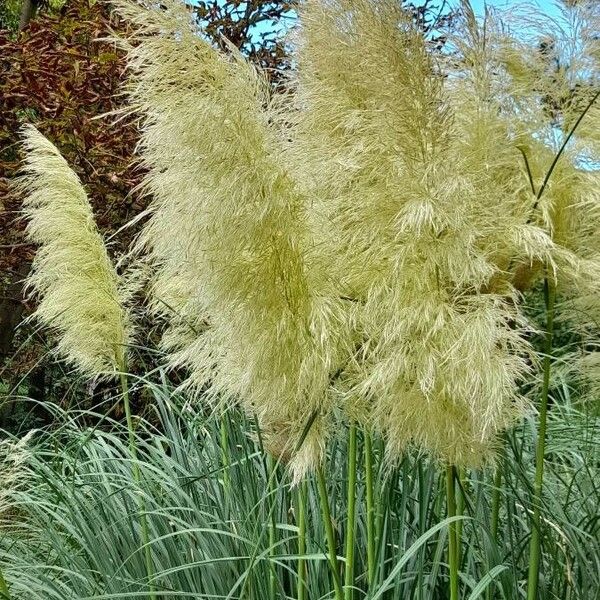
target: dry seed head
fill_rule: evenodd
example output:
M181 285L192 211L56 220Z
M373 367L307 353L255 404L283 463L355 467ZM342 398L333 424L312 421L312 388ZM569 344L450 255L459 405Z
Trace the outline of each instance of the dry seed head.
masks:
M128 336L127 315L120 301L117 275L108 255L102 238L97 229L86 193L78 177L70 168L55 146L32 126L26 126L23 133L26 155L23 175L18 184L25 196L24 213L28 221L27 238L39 246L26 284L39 301L33 317L58 334L58 352L87 376L94 376L122 370Z
M540 190L550 167L566 136L579 120L575 133L564 149L545 188L542 198L529 203L528 222L544 230L554 243L552 273L556 281L560 304L559 318L569 320L583 331L598 331L600 320L599 284L600 264L600 208L598 158L598 131L600 104L598 99L591 105L600 77L597 32L600 28L600 7L597 3L584 1L562 6L562 13L555 19L540 20L539 13L530 22L535 38L508 36L502 33L499 26L494 27L490 46L496 48L493 57L496 77L502 84L502 90L495 95L504 98L501 111L513 121L511 129L519 139L523 153L527 157L532 181L536 191ZM544 274L542 263L548 261L540 255L524 280L530 286Z
M35 433L35 430L31 430L24 437L17 439L6 439L0 440L0 522L7 520L2 523L3 530L15 526L14 514L10 515L13 508L13 494L27 484L27 471L25 468L31 455L31 451L29 445L31 439Z
M532 286L545 272L573 283L579 297L592 297L597 274L597 219L591 184L576 168L575 153L567 151L540 201L536 197L553 156L551 115L539 110L540 98L554 81L544 69L529 69L529 60L540 60L523 40L509 40L490 12L484 27L466 7L451 63L442 56L435 62L408 17L394 0L310 0L302 6L294 100L272 105L261 77L238 56L226 59L201 39L181 4L170 0L158 11L125 4L121 11L139 27L129 47L133 107L146 117L141 154L149 172L145 187L154 198L149 222L139 242L155 269L153 306L171 322L163 340L174 365L189 366L195 386L208 388L214 400L239 401L261 420L269 440L285 454L294 446L303 425L316 410L326 416L340 402L350 416L385 433L393 456L411 443L450 463L476 465L493 453L497 434L519 418L527 406L517 388L530 363L529 325L523 317L520 292ZM297 474L319 457L326 432L326 419L318 419L295 465ZM561 72L550 98L558 98L570 78ZM578 113L567 106L565 123Z

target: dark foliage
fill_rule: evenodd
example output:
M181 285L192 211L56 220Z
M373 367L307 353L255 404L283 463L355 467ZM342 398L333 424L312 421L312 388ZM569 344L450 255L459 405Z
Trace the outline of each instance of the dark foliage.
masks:
M101 39L124 26L116 21L105 4L86 0L71 0L57 15L42 14L31 22L28 27L16 40L9 30L0 32L0 287L0 380L8 389L29 373L30 393L43 392L45 384L39 361L45 352L38 335L34 335L35 343L28 343L13 357L14 348L32 331L24 330L14 339L15 329L26 310L21 282L28 270L34 250L23 239L23 222L19 219L20 201L10 183L18 173L20 158L18 148L18 129L26 122L34 123L59 149L84 182L89 193L100 228L109 236L143 208L143 200L130 194L141 176L131 161L138 133L132 119L98 118L102 114L117 110L124 100L119 94L124 76L124 58L112 43ZM113 252L121 249L112 244Z

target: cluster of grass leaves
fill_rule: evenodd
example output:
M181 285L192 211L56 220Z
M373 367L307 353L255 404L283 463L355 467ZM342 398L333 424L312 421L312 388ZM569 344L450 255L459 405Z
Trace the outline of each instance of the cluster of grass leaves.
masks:
M317 487L311 477L293 490L284 466L267 458L253 420L233 411L220 418L184 401L164 380L161 384L136 383L154 396L154 413L138 420L136 430L137 456L132 458L123 424L86 411L65 413L49 404L55 426L35 433L17 483L2 492L3 515L0 555L12 598L32 600L134 599L150 597L150 589L156 598L221 598L257 600L298 598L298 560L304 558L307 599L331 598L333 593ZM365 470L358 469L356 489L357 511L353 598L443 600L448 593L445 551L447 531L443 470L421 457L407 456L399 465L387 465L383 459L381 443L375 440L375 527L377 538L374 583L367 592ZM580 410L571 402L566 384L550 413L542 527L543 554L541 598L596 600L600 589L600 447L600 419L594 409ZM462 598L515 599L524 597L527 574L535 437L534 421L527 421L507 435L497 478L492 471L461 473L459 503L462 507L460 571ZM342 430L330 446L325 469L331 513L342 573L347 510L347 435ZM148 580L140 523L140 509L146 514L153 567L152 581ZM298 502L304 502L307 525L305 554L298 555ZM491 524L494 482L499 483L500 510L497 533ZM359 433L358 456L362 466L363 438ZM139 466L139 479L134 476L133 461Z

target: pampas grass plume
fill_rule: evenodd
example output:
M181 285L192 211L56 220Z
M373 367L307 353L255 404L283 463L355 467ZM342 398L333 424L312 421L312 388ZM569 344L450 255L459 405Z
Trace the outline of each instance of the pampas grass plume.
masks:
M57 351L84 374L91 377L123 370L128 333L127 317L119 296L118 277L109 257L103 240L97 229L87 195L78 177L68 165L55 146L32 126L26 126L23 131L25 158L24 173L18 184L25 196L24 213L28 221L27 238L38 247L26 284L38 302L34 315L38 322L56 332L58 339Z
M555 154L546 134L556 125L540 123L536 72L514 66L520 45L510 47L503 29L488 10L482 24L464 1L451 54L433 57L422 34L396 0L308 0L301 5L290 93L273 101L263 76L234 50L226 57L203 39L182 2L167 0L159 6L118 3L120 13L134 25L135 33L125 42L131 71L131 110L142 116L141 160L148 173L143 186L153 199L147 223L137 245L151 265L151 308L167 322L163 342L172 366L190 369L189 384L214 401L240 403L259 420L276 447L293 447L311 415L318 414L296 466L299 474L322 456L328 417L339 407L348 418L385 434L390 455L397 457L411 444L448 463L477 467L494 453L499 434L522 417L528 406L519 385L535 363L523 296L546 276L573 288L579 297L593 300L598 278L597 177L580 173L574 152L567 148L541 198L536 197Z
M507 126L496 117L497 110L466 77L446 84L423 39L399 4L392 0L310 0L302 5L298 61L297 100L299 108L291 161L332 234L327 240L347 288L342 292L356 300L355 325L365 344L338 384L353 417L367 427L374 426L386 436L389 455L397 459L411 444L450 464L477 466L494 453L497 435L522 415L525 404L519 394L518 381L528 371L525 357L529 352L524 319L518 305L518 296L503 271L513 259L530 261L534 255L548 256L554 246L546 233L535 226L525 227L524 207L514 210L515 197L525 186L519 168L507 169L506 165L519 164L519 153L507 143Z
M148 9L128 3L117 4L122 15L134 25L135 33L127 42L132 82L129 90L132 107L143 119L140 155L148 173L143 186L152 197L149 217L137 245L152 266L150 306L167 324L162 342L172 366L189 369L188 389L202 391L203 399L218 405L240 404L250 415L258 417L264 442L277 454L289 458L297 479L321 458L333 401L329 393L329 379L344 357L343 301L333 294L320 257L314 251L306 215L306 201L284 166L266 79L233 48L230 57L219 52L203 39L181 2L170 0ZM298 453L292 452L313 414L319 414Z

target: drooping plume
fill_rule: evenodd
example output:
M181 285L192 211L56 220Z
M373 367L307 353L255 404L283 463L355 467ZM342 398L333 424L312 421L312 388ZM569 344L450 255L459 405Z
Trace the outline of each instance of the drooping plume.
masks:
M267 441L281 452L291 452L313 414L319 415L292 466L298 475L321 457L325 423L333 404L328 392L330 375L336 371L344 350L342 301L334 296L321 259L314 250L306 215L306 201L285 169L279 155L279 136L272 126L268 85L252 66L234 52L228 58L211 47L191 24L189 12L179 2L168 0L158 9L145 9L125 3L119 10L137 28L129 49L132 108L144 116L140 155L148 173L144 186L153 199L149 218L137 246L146 252L153 271L151 295L152 308L169 323L162 341L173 366L184 366L190 371L189 383L216 402L241 403L249 413L257 415Z
M597 154L597 135L600 111L597 83L600 79L597 32L600 25L600 10L596 3L584 1L563 6L555 18L544 18L524 6L514 25L521 34L507 34L503 22L515 17L509 13L488 11L485 23L476 23L473 15L459 24L454 41L465 68L459 81L480 80L476 73L486 73L497 122L504 123L503 143L489 135L487 146L492 153L488 171L498 173L504 185L509 180L507 165L501 171L497 170L499 149L513 145L521 153L514 165L519 166L526 186L520 193L509 194L517 201L513 204L512 218L543 231L552 242L551 258L541 255L519 260L505 258L501 264L505 277L510 277L519 291L530 292L548 274L557 291L559 303L556 320L567 321L583 335L598 335L600 319L599 289L600 273L600 176L594 158ZM590 374L585 366L591 361L578 362L579 374L585 378Z
M24 128L25 167L19 186L25 195L24 213L28 221L27 238L38 247L27 284L39 301L33 317L57 333L59 353L86 375L94 376L123 370L128 336L127 314L121 304L118 288L118 277L109 257L103 240L96 227L91 207L84 189L78 177L70 168L55 146L32 126Z

